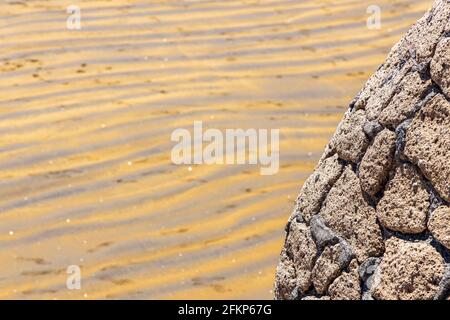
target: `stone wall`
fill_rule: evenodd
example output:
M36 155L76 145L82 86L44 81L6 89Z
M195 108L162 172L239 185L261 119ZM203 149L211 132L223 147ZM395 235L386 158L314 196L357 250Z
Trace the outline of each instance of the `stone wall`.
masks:
M450 294L450 47L450 1L438 0L429 12L415 24L391 51L386 61L368 81L352 103L329 143L313 174L306 181L297 199L295 208L286 227L286 239L276 274L275 299L448 299Z

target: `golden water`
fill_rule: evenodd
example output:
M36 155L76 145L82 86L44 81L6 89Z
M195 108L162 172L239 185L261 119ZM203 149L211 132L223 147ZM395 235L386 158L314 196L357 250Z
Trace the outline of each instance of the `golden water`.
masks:
M299 188L310 173L350 100L408 27L431 5L431 1L407 0L377 0L382 9L382 29L368 31L366 9L373 1L349 0L321 1L255 0L212 1L150 0L84 1L0 0L0 298L271 298L274 272L283 240L283 228ZM207 128L280 128L280 172L272 176L260 176L258 166L202 165L177 167L170 162L171 132L177 128L192 128L193 120L201 120ZM80 6L82 13L82 30L66 30L66 7L72 4ZM82 290L66 289L66 267L79 264L82 271Z

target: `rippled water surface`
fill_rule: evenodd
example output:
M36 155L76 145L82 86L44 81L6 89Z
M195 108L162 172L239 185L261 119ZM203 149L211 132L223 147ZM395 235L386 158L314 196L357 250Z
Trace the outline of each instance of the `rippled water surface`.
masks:
M152 0L82 1L0 0L0 298L271 298L275 267L283 240L283 229L299 188L310 173L349 102L405 30L431 5L431 1L406 0L398 1L376 0L382 9L382 29L368 31L366 8L373 2L364 0L306 1L271 0L211 1ZM258 166L209 165L175 166L170 159L172 131L177 128L192 129L194 120L201 120L206 128L280 128L280 172L272 176L261 176ZM66 30L67 5L79 5L82 11L82 30ZM66 267L79 264L82 271L82 290L66 289Z

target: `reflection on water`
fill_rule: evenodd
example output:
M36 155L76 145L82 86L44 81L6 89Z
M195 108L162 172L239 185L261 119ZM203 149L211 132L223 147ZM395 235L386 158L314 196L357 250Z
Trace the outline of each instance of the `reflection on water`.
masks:
M339 0L142 1L77 1L82 11L82 31L66 30L67 7L72 1L31 1L1 1L0 9L0 200L0 298L270 298L276 263L283 239L283 228L299 188L312 169L350 100L410 24L420 16L431 3L417 0L377 1L382 8L382 29L366 30L366 9L371 1ZM174 166L170 160L170 133L177 128L191 128L194 120L203 121L205 128L280 128L280 172L273 176L260 176L258 166L183 166ZM79 264L82 271L82 290L66 290L66 267Z

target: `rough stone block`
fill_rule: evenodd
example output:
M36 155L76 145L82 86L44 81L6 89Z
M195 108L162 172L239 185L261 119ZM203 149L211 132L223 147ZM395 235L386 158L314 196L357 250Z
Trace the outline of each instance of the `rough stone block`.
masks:
M317 253L316 246L306 225L293 220L290 224L289 232L286 239L285 246L280 258L280 263L277 269L275 291L275 297L278 299L297 299L298 292L302 293L307 291L311 284L311 271L314 265Z
M353 260L349 266L349 272L345 272L334 281L330 286L328 291L330 296L331 300L361 300L361 288L358 271L358 264L356 260Z
M428 223L428 227L434 238L448 249L450 250L450 207L443 205L434 210Z
M322 161L311 176L306 180L297 199L296 208L294 209L294 213L300 213L307 223L313 215L317 214L326 195L332 186L342 173L343 167L336 154L333 156Z
M349 242L360 263L370 256L377 256L382 254L384 247L380 229L376 221L376 212L364 199L358 178L349 165L347 166L341 176L327 195L320 213L326 225L340 236Z
M394 238L392 238L386 241L386 251L378 269L372 294L376 299L387 300L431 300L435 296L439 289L439 285L444 276L445 268L445 262L441 255L430 244L423 242L410 242Z
M336 277L340 274L343 269L347 267L353 256L353 255L348 244L344 242L341 242L333 246L326 247L317 261L313 269L312 274L313 283L316 290L319 294L325 293L329 286Z
M432 84L430 80L423 80L418 72L412 72L404 77L395 94L392 98L387 107L383 109L378 117L378 121L385 126L389 125L395 128L402 122L413 115L422 99L426 96Z
M377 215L381 224L388 229L404 233L420 233L426 230L427 215L430 204L429 199L430 198L425 185L418 173L411 165L406 164L402 164L396 167L394 178L389 182L382 198L377 205Z
M428 178L441 197L450 202L450 104L443 95L437 95L418 113L409 127L406 134L406 141L404 153L408 159L419 167L424 175Z
M330 143L331 148L336 151L340 158L355 163L359 161L367 148L369 142L364 132L363 128L366 121L365 110L358 110L353 112L347 112L343 120L339 125L335 134Z
M436 51L434 56L431 62L431 67L430 65L432 79L436 82L448 98L450 98L450 38L444 38L437 46Z
M394 158L396 139L395 133L387 129L385 129L376 136L371 146L370 146L362 159L359 169L359 176L362 189L369 194L373 196L380 191L388 179L389 174Z

